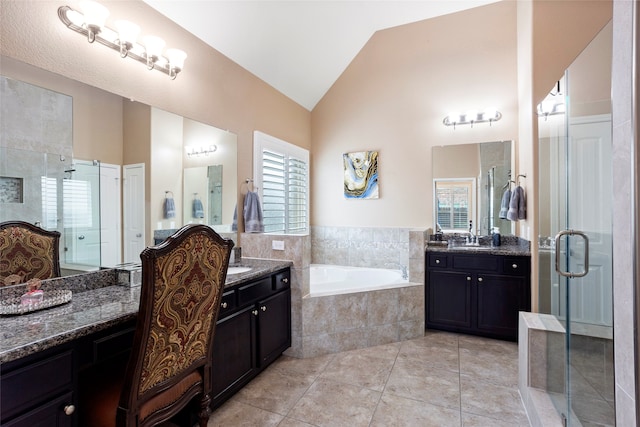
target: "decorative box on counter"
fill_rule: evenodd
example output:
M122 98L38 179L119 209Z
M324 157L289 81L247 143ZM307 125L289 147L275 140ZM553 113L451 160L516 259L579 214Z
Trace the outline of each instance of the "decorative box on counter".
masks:
M142 278L142 274L141 263L124 263L116 266L115 268L117 272L117 281L118 285L133 287L141 286Z

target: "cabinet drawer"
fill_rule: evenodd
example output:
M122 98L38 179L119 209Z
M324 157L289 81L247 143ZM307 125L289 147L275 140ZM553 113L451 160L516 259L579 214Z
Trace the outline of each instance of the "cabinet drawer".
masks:
M500 263L500 257L492 255L452 255L452 268L457 269L480 271L499 271Z
M281 272L274 275L274 277L273 290L277 291L291 287L290 286L290 270L286 270L288 271Z
M72 427L73 416L65 414L65 407L72 404L72 393L69 392L57 398L40 405L36 408L2 425L5 427L32 427L36 426L59 427Z
M441 254L428 254L427 258L428 266L428 267L439 268L447 268L447 264L448 259L447 255Z
M3 418L8 417L41 404L63 391L71 390L73 378L72 366L73 360L72 351L70 350L52 356L7 373L3 372L0 384L0 404Z
M221 305L218 318L221 318L227 313L231 311L237 307L236 294L234 290L224 292L222 296Z
M529 264L527 259L512 257L504 257L503 260L503 274L522 276L527 275L529 268Z
M109 335L93 340L93 363L98 363L130 350L132 346L135 332L135 327L131 327L124 330L115 332Z
M239 306L243 306L245 304L253 302L268 295L272 294L272 277L266 278L238 288L238 302Z

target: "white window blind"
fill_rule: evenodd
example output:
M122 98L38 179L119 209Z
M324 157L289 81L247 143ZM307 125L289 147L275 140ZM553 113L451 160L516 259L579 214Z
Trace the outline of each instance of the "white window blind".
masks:
M254 132L254 158L257 162L254 166L254 182L259 189L262 196L262 203L264 223L264 232L269 233L305 233L308 228L309 217L308 208L308 178L309 174L308 161L308 151L260 132Z
M42 176L41 179L42 217L42 227L49 230L57 230L57 225L58 214L57 211L57 182L56 178Z
M92 228L92 209L91 186L91 182L81 180L65 179L63 182L63 219L65 228Z
M441 229L446 230L468 230L469 226L469 222L473 217L472 207L473 199L473 181L469 180L457 181L459 180L452 180L448 181L436 181L436 188L437 203L436 210L437 220Z

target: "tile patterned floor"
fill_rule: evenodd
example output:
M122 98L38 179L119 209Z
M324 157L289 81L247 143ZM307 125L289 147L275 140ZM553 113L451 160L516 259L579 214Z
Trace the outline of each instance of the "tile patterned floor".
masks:
M383 427L442 426L479 427L501 427L530 426L517 387L518 356L517 344L471 336L428 331L423 338L307 359L299 359L283 356L212 414L207 427L230 426L256 426L305 427L316 426Z

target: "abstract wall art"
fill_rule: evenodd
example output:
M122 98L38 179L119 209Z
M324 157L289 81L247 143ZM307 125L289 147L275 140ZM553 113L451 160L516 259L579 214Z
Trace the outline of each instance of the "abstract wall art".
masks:
M363 151L343 154L344 174L344 196L348 199L377 199L379 195L378 170L378 151Z

